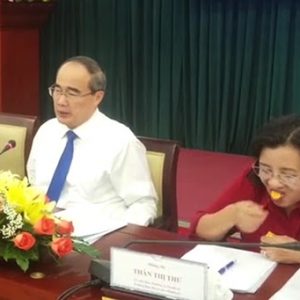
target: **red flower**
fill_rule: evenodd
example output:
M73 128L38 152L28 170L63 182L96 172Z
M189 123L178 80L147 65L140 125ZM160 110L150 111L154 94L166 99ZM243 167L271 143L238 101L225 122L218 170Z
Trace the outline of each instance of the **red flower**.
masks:
M55 254L59 256L60 257L64 256L70 253L73 249L73 243L71 239L70 238L62 237L63 238L58 238L54 240L51 244L51 248Z
M14 238L14 244L17 248L21 249L26 250L26 251L30 249L35 245L36 241L36 240L32 234L27 232L23 232L19 234Z
M34 229L37 234L44 235L53 235L55 232L55 224L54 220L46 217L43 217L42 219L37 222L34 226Z
M59 220L57 224L56 223L57 227L56 229L57 233L62 234L68 234L68 235L72 233L74 230L73 223L70 221L63 220Z

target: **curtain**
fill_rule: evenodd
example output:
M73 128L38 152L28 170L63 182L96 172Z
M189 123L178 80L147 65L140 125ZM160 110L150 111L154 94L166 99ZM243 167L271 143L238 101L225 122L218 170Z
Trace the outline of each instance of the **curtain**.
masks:
M108 87L104 101L100 108L104 113L126 124L138 135L174 139L178 140L187 147L234 153L247 153L251 139L259 127L270 118L284 114L300 112L300 51L300 2L295 0L111 0L65 0L57 2L56 9L42 32L41 51L42 79L41 110L44 121L53 116L52 104L47 94L47 87L54 82L56 69L67 58L74 55L87 55L97 60L108 76Z

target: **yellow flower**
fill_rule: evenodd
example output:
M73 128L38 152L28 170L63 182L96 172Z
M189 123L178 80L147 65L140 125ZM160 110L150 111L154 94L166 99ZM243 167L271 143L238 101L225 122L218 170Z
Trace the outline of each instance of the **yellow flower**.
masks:
M23 212L28 203L32 199L28 198L28 197L26 189L27 187L25 186L23 181L13 181L8 188L8 189L5 193L6 200L8 204L12 206L16 211L20 213Z
M6 184L7 188L4 192L5 197L8 204L14 208L18 213L23 213L25 221L31 224L34 224L42 218L42 217L51 215L52 212L55 206L55 202L48 202L45 196L42 192L35 188L28 185L27 177L21 180L16 177L11 177L8 173L7 177L2 176L3 182ZM0 176L0 187L1 185L1 174Z
M9 189L11 185L13 185L20 180L17 175L12 174L10 171L4 171L6 172L0 171L0 192L2 195L6 195L7 190Z
M82 253L86 253L92 257L99 257L99 252L84 242L75 238L71 238L70 235L73 230L72 223L62 220L57 221L53 213L55 202L49 202L47 197L39 190L29 184L27 178L22 179L9 171L0 171L0 249L1 247L0 255L5 261L10 260L15 260L22 270L26 271L29 267L30 262L39 259L41 252L41 247L46 248L58 257L67 254L72 250ZM53 244L54 237L58 241L62 241L61 246L71 246L66 251ZM43 224L52 224L52 228L39 228Z
M25 207L24 212L24 219L31 224L34 224L38 221L44 217L51 217L52 219L52 212L55 206L55 202L46 202L45 200L45 196L41 195L40 196L33 200Z

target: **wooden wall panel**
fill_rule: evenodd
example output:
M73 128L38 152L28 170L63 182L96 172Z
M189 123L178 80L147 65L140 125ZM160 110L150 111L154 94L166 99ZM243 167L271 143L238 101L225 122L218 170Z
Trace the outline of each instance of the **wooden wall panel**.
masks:
M55 1L45 2L29 2L11 3L4 0L0 0L0 111L12 113L17 113L35 115L40 116L40 103L39 99L40 91L40 28L45 25L49 15L53 8Z

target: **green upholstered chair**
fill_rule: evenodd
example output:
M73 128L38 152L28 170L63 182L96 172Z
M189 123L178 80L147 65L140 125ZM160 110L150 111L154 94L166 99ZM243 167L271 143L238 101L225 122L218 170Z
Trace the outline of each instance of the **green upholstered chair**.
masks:
M19 175L22 177L26 175L26 164L29 154L32 143L33 138L39 125L38 117L34 116L17 114L6 113L0 112L0 152L10 140L14 140L16 144L15 148L5 152L0 155L0 170L10 170L14 173Z
M158 216L153 225L154 227L176 232L178 227L177 212L176 182L176 180L179 149L179 144L177 141L144 137L139 137L140 141L145 145L147 152L147 156L153 182L159 199L158 208Z

